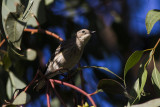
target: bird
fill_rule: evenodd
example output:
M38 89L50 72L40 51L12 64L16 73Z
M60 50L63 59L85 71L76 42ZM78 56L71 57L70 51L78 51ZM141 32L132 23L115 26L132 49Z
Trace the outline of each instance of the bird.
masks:
M91 31L87 29L82 29L78 31L77 32L72 38L71 38L67 40L62 42L57 48L55 52L50 60L47 65L47 68L45 72L45 76L48 76L45 78L49 79L59 74L67 72L73 68L79 61L83 53L85 47L87 43L90 39L91 35L96 31ZM43 88L45 84L45 80L43 79L38 82L36 87L36 91L38 91L42 88ZM57 71L57 70L61 68L63 68L65 69L60 71L62 72ZM47 75L50 74L52 75ZM68 70L65 70L66 69Z

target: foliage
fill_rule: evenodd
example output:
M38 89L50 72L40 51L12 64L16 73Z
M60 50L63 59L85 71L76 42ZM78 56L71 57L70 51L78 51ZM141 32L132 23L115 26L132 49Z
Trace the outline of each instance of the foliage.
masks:
M2 13L3 24L4 28L0 30L2 31L4 29L5 33L1 32L2 37L7 44L7 48L0 50L0 71L2 75L3 73L7 75L4 83L4 85L0 77L0 84L2 87L6 87L6 90L2 90L3 92L0 91L0 96L4 96L4 93L6 93L7 97L3 98L9 100L4 103L3 101L3 105L22 105L26 104L31 101L32 94L34 94L29 90L33 90L32 84L34 87L37 77L42 74L37 69L37 73L34 77L30 83L25 82L24 73L26 70L25 64L21 67L21 62L29 64L39 59L36 57L40 57L40 54L37 54L39 50L36 46L31 48L31 46L25 46L23 39L27 36L32 36L35 32L40 39L40 35L49 35L60 41L63 41L63 39L57 35L53 33L43 29L40 25L42 25L43 21L36 18L38 15L34 13L37 9L38 12L38 6L43 5L38 2L34 3L33 0L29 0L28 2L22 3L19 1L13 6L9 7L13 2L10 1L6 2L3 0L2 7L3 12ZM97 89L90 94L84 91L83 86L81 83L82 89L78 88L76 85L54 79L50 79L47 83L46 93L48 106L50 106L50 101L49 97L50 93L49 89L53 89L56 95L64 106L66 105L62 99L61 96L55 87L55 83L63 85L71 88L79 92L88 98L90 102L88 105L88 102L82 103L82 106L78 105L78 107L88 107L91 102L92 106L97 106L91 96L98 95L103 92L103 94L116 96L121 95L127 98L128 103L124 105L136 107L143 105L153 105L154 102L156 106L160 106L159 99L154 99L141 105L135 104L141 101L141 98L146 96L145 88L148 79L152 80L152 84L158 94L160 91L160 73L156 67L155 54L157 46L159 45L160 40L159 38L157 42L152 49L139 50L132 53L126 62L125 67L124 65L123 79L108 68L100 66L81 66L77 68L77 71L82 72L85 68L93 70L94 69L99 69L108 72L117 77L117 79L106 78L100 79L97 85ZM160 18L160 10L152 10L147 13L146 19L146 24L147 32L149 35L154 25ZM138 66L138 74L134 84L131 89L128 89L127 74L132 71L135 66ZM147 67L153 62L153 68L151 77L150 78ZM25 28L30 25L36 27L34 29ZM55 1L51 0L46 2L46 5L50 5L48 4ZM7 15L6 14L7 8L11 8L9 9L15 11L9 11ZM34 4L37 6L33 8L33 14L31 11ZM83 83L83 78L81 74L81 82ZM41 40L37 39L36 41L43 41L42 37ZM88 9L85 7L86 11ZM28 33L30 35L25 35ZM26 41L29 42L30 40ZM51 88L48 87L51 86Z

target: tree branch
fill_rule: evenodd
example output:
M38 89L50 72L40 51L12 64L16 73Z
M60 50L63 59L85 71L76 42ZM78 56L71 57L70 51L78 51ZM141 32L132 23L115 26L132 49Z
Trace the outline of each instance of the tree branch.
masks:
M78 91L87 97L90 101L94 107L97 107L95 103L90 94L87 93L81 89L71 84L57 80L49 79L49 80L52 84L53 82L67 86L74 89Z

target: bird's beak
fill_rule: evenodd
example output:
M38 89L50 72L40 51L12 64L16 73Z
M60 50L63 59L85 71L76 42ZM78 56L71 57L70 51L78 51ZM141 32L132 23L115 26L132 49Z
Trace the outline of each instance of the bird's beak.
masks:
M91 34L95 33L97 31L90 31Z

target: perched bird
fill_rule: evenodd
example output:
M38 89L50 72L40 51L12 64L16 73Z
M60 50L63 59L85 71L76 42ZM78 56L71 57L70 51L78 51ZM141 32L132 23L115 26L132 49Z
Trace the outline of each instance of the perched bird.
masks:
M47 68L45 74L46 75L50 73L52 74L50 75L47 76L48 79L53 77L62 72L67 72L67 71L72 69L79 61L82 55L84 48L86 44L89 40L91 36L91 33L93 33L96 31L90 31L86 29L82 29L77 32L75 36L74 36L70 39L63 42L58 47L55 52L53 56L55 57L52 57L47 65ZM36 88L37 91L41 89L45 84L45 80L40 80L37 85ZM60 72L56 70L61 68L67 69L69 70L63 70Z

